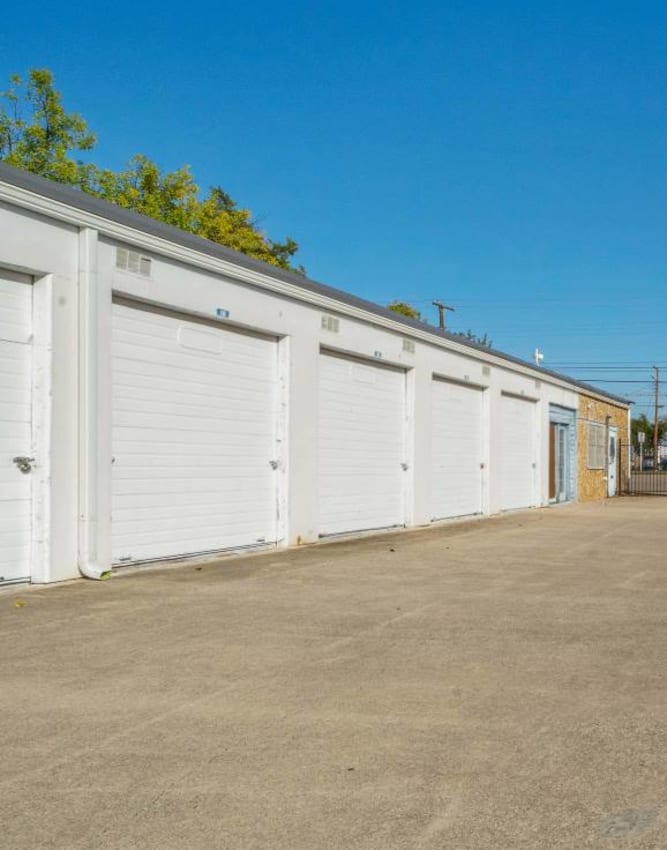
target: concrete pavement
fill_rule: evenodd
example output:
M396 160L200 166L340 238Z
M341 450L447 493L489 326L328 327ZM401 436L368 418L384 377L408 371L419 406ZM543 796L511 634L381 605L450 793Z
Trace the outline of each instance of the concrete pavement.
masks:
M115 575L109 582L5 590L0 593L0 720L0 847L113 850L352 850L501 850L505 848L666 848L667 833L667 499L648 497L547 509L473 522L281 552Z

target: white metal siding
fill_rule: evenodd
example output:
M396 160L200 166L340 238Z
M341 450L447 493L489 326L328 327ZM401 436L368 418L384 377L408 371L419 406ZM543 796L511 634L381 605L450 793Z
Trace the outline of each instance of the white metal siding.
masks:
M28 279L0 272L0 581L11 581L30 578L31 526L31 473L22 473L13 462L15 456L32 456L31 420L32 287Z
M276 541L277 524L276 473L270 464L276 460L277 340L247 335L182 317L118 303L113 306L113 543L115 561L156 559Z
M405 374L401 371L324 353L320 356L319 393L319 534L324 535L402 525L405 520L404 496L405 426Z
M500 510L507 510L532 506L536 504L536 429L537 420L535 402L508 395L501 395L500 446Z
M480 389L436 379L432 381L432 518L437 519L478 514L482 512L482 476L483 446L482 405L483 393Z

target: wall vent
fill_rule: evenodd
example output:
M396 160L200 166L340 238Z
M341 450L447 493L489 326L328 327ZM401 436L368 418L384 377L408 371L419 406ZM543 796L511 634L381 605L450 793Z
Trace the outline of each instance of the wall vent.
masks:
M413 354L415 353L415 341L407 338L403 338L402 343L402 347L403 351Z
M116 267L120 269L128 272L146 277L150 277L151 271L151 260L150 258L135 251L126 248L118 247L116 251Z
M541 381L539 380L535 380L535 388L538 389L541 387Z
M487 365L486 365L482 367L482 373L484 376L488 376L491 374L491 370L489 366Z
M335 333L339 333L339 319L333 316L323 315L321 319L321 325L322 329Z

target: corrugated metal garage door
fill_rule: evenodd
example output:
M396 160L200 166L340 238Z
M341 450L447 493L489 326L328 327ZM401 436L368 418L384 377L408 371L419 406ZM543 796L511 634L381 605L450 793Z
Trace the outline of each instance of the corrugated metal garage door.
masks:
M501 475L500 486L500 509L505 510L535 506L536 450L536 405L533 401L509 395L501 395L500 454L499 462Z
M323 352L320 357L319 400L319 533L324 535L404 525L405 395L405 375L402 371Z
M432 492L431 517L437 519L478 514L482 512L482 479L483 443L482 410L483 390L442 380L434 379L432 383Z
M113 548L115 561L158 559L276 541L276 474L271 464L276 461L277 340L239 333L163 311L144 309L122 302L113 306Z
M30 577L31 527L31 472L22 473L13 459L18 456L30 457L32 446L31 424L32 286L29 278L0 270L0 582L22 580Z

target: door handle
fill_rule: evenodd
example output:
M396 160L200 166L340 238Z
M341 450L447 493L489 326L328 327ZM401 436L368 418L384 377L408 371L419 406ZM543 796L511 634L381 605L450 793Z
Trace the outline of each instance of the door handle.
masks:
M13 458L13 462L23 474L27 474L32 470L32 466L36 459L32 457L22 456L18 456Z

